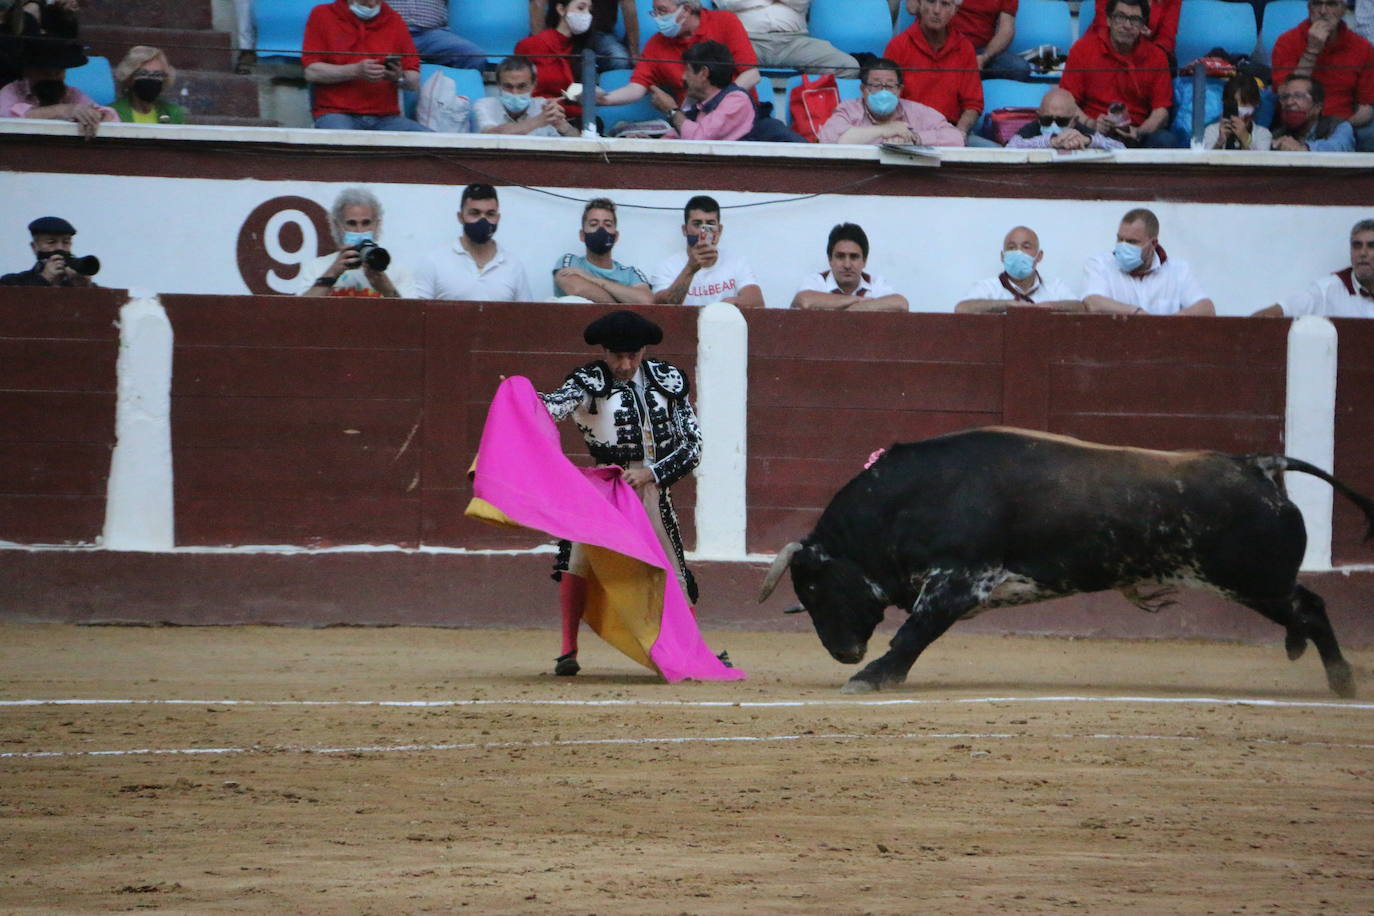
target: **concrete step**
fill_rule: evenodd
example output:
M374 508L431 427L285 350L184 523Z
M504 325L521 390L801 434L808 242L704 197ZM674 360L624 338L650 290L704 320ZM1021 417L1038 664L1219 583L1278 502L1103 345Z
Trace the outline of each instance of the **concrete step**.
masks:
M208 117L257 119L261 116L258 81L251 77L217 71L183 70L178 73L178 86L173 89L171 100L187 108L189 114Z
M206 30L196 30L113 25L82 25L81 40L90 47L90 53L108 58L113 66L119 62L131 47L138 45L151 45L164 51L174 67L179 70L186 69L221 71L231 71L233 62L229 33Z
M142 26L155 28L200 30L212 28L212 0L138 0L137 4L125 0L81 0L80 19L84 31L87 26L110 25Z

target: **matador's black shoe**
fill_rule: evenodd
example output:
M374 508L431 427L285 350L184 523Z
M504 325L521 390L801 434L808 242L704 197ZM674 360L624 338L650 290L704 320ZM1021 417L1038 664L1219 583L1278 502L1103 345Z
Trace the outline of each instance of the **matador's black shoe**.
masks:
M573 676L579 673L580 667L575 653L570 653L559 657L555 661L555 665L554 674L558 676Z
M717 656L720 662L727 668L734 668L734 666L729 658L728 651L722 650Z

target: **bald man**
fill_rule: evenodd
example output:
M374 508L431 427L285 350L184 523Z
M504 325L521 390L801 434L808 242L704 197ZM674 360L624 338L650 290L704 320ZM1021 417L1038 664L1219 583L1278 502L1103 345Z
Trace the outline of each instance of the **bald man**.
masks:
M955 306L955 313L1005 313L1009 306L1022 306L1043 308L1055 311L1085 311L1085 306L1061 280L1042 278L1037 269L1043 257L1037 234L1026 226L1017 226L1005 235L1001 255L1003 271L995 277L981 280L971 288L967 296Z
M1026 149L1039 149L1050 148L1065 152L1093 149L1107 151L1123 149L1125 145L1120 141L1106 136L1096 131L1093 123L1083 115L1071 93L1063 89L1052 88L1045 93L1037 110L1037 119L1032 121L1007 142L1007 148Z

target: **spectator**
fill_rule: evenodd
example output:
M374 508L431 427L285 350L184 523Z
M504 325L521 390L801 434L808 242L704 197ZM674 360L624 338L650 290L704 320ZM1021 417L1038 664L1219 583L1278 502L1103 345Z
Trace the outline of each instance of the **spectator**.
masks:
M723 229L719 204L711 197L700 195L691 198L685 206L682 233L686 240L685 250L669 257L658 266L650 277L655 303L663 304L704 305L720 301L728 302L741 307L756 308L764 306L762 294L751 268L742 258L721 255L718 246Z
M1054 311L1085 311L1084 305L1063 282L1055 278L1043 279L1037 269L1043 257L1037 234L1026 226L1016 226L1004 238L1001 255L1003 270L999 275L977 282L970 290L965 299L957 303L954 310L958 313L1004 313L1012 305L1044 308Z
M0 276L0 285L11 286L27 286L88 287L93 285L89 275L73 269L71 249L75 229L66 219L50 216L34 220L27 227L31 235L30 245L37 262L27 270Z
M1350 266L1319 279L1302 292L1254 313L1256 316L1297 317L1304 315L1318 315L1331 317L1374 318L1374 219L1364 219L1354 224L1350 236Z
M1024 80L1030 76L1031 68L1027 60L1007 50L1015 36L1015 20L1019 5L1018 0L961 0L951 23L951 29L962 34L973 44L982 78L1002 78ZM913 15L917 13L918 0L906 0L907 9Z
M378 246L383 224L383 207L374 194L363 188L353 187L342 190L332 205L330 215L331 234L338 249L335 253L323 255L303 267L298 277L297 295L309 297L362 297L415 298L414 284L409 272L391 262L390 254Z
M134 46L114 69L114 77L119 97L112 106L122 121L138 123L161 123L186 124L186 112L184 108L163 98L163 94L176 84L176 71L160 49L148 46Z
M1072 45L1059 86L1070 92L1087 117L1096 119L1096 131L1120 140L1128 146L1159 148L1178 147L1179 139L1167 125L1172 96L1169 62L1166 55L1157 45L1141 37L1148 18L1149 0L1107 0L1107 27L1105 31L1092 30Z
M315 128L330 129L429 131L426 127L400 114L397 86L417 91L419 82L419 62L413 42L400 16L381 0L334 0L311 9L304 35L302 59L306 81L313 85L313 115Z
M458 35L448 28L449 18L449 5L447 0L388 0L388 4L404 21L416 50L423 61L450 67L483 70L487 62L484 50L474 42ZM493 0L468 0L468 2L493 2ZM509 0L496 0L496 2L509 2Z
M1151 0L1147 14L1148 22L1142 30L1142 36L1160 47L1172 60L1175 50L1182 6L1182 0ZM1094 15L1092 22L1092 30L1107 33L1109 23L1108 0L1095 0Z
M1093 149L1109 151L1124 148L1121 142L1097 131L1094 123L1086 118L1069 92L1056 86L1045 93L1037 110L1037 118L1028 124L1007 142L1007 149L1037 149L1051 148L1065 152Z
M25 42L21 49L22 77L0 89L0 117L75 121L82 135L87 139L95 137L101 121L118 121L118 116L113 109L97 105L85 92L65 84L66 69L83 66L88 60L76 42L38 40Z
M475 127L481 133L555 137L579 135L578 129L569 122L564 109L558 101L533 95L537 81L535 65L526 57L512 56L502 61L496 72L498 95L482 97L473 103L472 114Z
M965 136L967 145L996 146L993 142L969 133L983 109L983 95L977 56L972 43L960 33L951 30L949 26L959 6L959 0L916 0L917 21L889 42L883 56L905 69L901 98L921 103L936 110Z
M1252 76L1237 74L1229 79L1223 88L1223 113L1221 118L1205 127L1202 146L1207 149L1230 150L1270 150L1272 137L1268 128L1254 123L1254 115L1260 103L1260 94L1258 85Z
M531 36L537 37L541 31L557 27L557 23L569 12L575 13L573 21L581 26L581 31L570 29L571 35L585 35L585 45L592 48L597 57L598 71L633 68L640 42L640 33L636 0L592 0L586 5L592 15L589 20L582 17L583 3L558 0L529 0ZM624 19L625 39L623 43L615 34L618 16ZM534 50L522 50L518 43L516 53L534 55Z
M493 238L501 218L496 188L486 184L471 184L464 189L457 214L462 233L455 245L434 254L422 263L416 275L415 290L416 298L480 301L532 301L533 297L523 267L498 247Z
M838 77L853 77L859 66L855 58L826 41L808 35L807 16L812 0L716 0L715 8L737 14L754 49L759 64L771 68L801 70L808 73L832 72Z
M744 28L734 14L726 11L702 9L700 0L653 0L652 12L658 33L649 39L627 85L608 93L598 87L597 96L599 104L612 106L629 104L641 100L651 86L658 86L669 92L680 105L685 97L683 89L684 65L681 58L688 47L704 41L718 41L728 48L735 63L733 83L752 94L760 78L754 52Z
M1193 276L1186 262L1170 258L1158 241L1159 224L1156 215L1150 210L1141 208L1128 211L1123 217L1117 233L1117 244L1113 252L1096 256L1088 261L1086 268L1083 299L1088 311L1119 314L1190 315L1215 315L1215 307Z
M22 76L22 38L35 36L53 38L76 39L79 29L77 0L41 3L35 1L0 0L0 88Z
M909 311L909 301L880 278L866 272L870 241L861 226L851 223L842 223L833 227L828 237L827 250L829 269L804 277L790 304L792 308L861 311Z
M680 110L674 97L657 86L649 87L650 99L655 108L664 113L672 129L663 135L668 139L709 140L740 140L753 129L755 118L754 102L748 93L730 81L735 68L728 48L719 42L709 41L692 45L683 53L686 108Z
M1280 125L1273 131L1271 149L1279 151L1349 152L1355 151L1355 137L1349 121L1323 114L1324 102L1324 91L1321 83L1314 79L1291 75L1281 86L1278 97Z
M580 56L589 39L589 31L592 21L591 0L569 0L565 3L548 0L548 17L549 27L519 41L515 46L515 54L530 60L538 77L533 89L534 96L559 102L569 119L581 120L581 105L571 102L563 103L565 91L575 82L580 82L581 68Z
M1308 0L1309 19L1279 36L1271 54L1274 82L1283 83L1289 75L1310 77L1321 82L1325 96L1324 111L1326 115L1348 121L1355 134L1356 148L1360 151L1374 151L1374 46L1342 22L1346 9L1345 0Z
M235 63L235 72L242 75L250 74L257 61L256 54L256 27L253 16L253 0L234 0L235 16L235 36L237 48Z
M820 143L869 144L895 143L931 146L964 146L964 135L937 111L923 104L898 97L902 87L901 73L897 63L885 58L875 58L860 71L861 98L846 100L840 103L818 133Z
M583 211L579 236L585 247L585 255L566 253L554 268L554 291L557 296L574 295L597 303L653 304L654 298L648 279L639 269L621 264L611 258L611 252L619 237L615 204L607 198L595 198L587 203Z

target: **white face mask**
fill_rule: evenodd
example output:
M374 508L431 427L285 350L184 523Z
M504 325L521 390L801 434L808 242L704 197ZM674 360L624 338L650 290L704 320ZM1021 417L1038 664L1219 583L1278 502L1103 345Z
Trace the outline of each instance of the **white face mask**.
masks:
M359 18L365 20L370 20L376 17L381 11L381 5L369 7L356 3L350 3L349 8Z
M566 13L566 18L570 31L574 34L580 35L588 31L592 23L592 14L588 11L579 11Z

